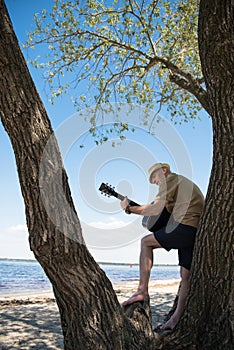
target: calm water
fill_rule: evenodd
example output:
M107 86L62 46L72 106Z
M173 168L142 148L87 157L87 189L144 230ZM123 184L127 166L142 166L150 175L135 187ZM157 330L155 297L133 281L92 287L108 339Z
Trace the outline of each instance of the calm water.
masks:
M37 261L21 260L0 260L0 295L4 295L25 292L40 292L48 290L51 290L51 285L43 270ZM99 264L113 284L122 285L132 281L138 280L139 272L139 265L107 264ZM151 273L151 279L162 280L174 280L179 279L179 266L168 266L162 265L160 266L154 266Z

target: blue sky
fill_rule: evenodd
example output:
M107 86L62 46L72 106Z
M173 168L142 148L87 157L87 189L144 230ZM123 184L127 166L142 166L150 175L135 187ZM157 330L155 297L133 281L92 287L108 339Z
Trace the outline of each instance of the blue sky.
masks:
M59 141L73 196L79 216L82 222L84 235L89 248L97 261L127 262L132 263L138 262L140 237L147 233L141 227L140 221L134 216L127 216L120 211L119 202L112 198L106 198L99 193L98 188L101 182L108 182L116 186L118 191L141 203L148 202L154 199L157 191L156 187L148 184L147 170L154 161L165 161L170 163L173 171L182 173L193 179L199 186L205 195L207 189L211 167L212 157L212 142L211 121L204 112L201 113L202 121L197 121L179 126L171 125L166 121L156 130L157 136L149 135L137 116L130 121L137 131L133 134L128 133L126 142L122 144L116 140L116 147L112 147L112 140L105 145L96 147L92 139L87 132L88 124L78 118L75 110L68 96L60 98L51 105L44 91L44 84L41 71L30 67L31 74L45 106ZM25 223L24 206L19 186L14 157L8 137L0 124L1 167L0 182L1 190L0 257L17 258L32 258L27 239L27 232ZM20 42L26 42L26 34L33 25L33 14L48 6L53 1L7 0L6 4L11 17L16 34ZM156 252L155 263L172 263L177 264L177 252ZM40 53L40 48L36 48L33 53L24 51L26 59ZM119 116L126 121L124 109ZM79 145L84 142L86 147L81 149ZM107 122L111 123L111 117L107 116ZM167 135L164 131L167 124ZM135 115L142 113L137 110Z

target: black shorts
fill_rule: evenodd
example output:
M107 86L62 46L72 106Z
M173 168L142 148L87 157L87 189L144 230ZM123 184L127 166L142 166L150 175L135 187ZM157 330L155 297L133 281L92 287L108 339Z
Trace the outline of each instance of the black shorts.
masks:
M194 245L197 228L179 223L174 222L172 227L170 224L161 228L153 233L156 239L162 247L169 251L172 249L178 249L179 265L186 268L186 269L190 270L191 266Z

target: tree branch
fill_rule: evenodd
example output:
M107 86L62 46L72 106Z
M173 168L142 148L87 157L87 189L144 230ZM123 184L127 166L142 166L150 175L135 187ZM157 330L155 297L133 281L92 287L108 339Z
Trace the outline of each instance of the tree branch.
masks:
M151 58L149 63L145 68L146 71L149 71L152 67L158 63L162 63L164 67L168 69L170 72L169 77L171 82L175 83L176 84L180 87L184 89L195 96L205 110L211 115L212 111L212 110L209 104L209 101L206 90L202 88L201 84L199 83L203 81L200 79L194 79L192 75L190 73L186 72L171 62L169 60L159 56L154 56L156 57Z
M143 22L141 17L136 14L132 5L131 1L129 1L129 3L131 7L132 11L130 12L129 13L133 15L133 16L137 18L137 19L140 23L144 29L146 33L152 49L155 56L156 52L155 46L151 37L148 31L146 26L144 24L144 22Z
M195 96L202 106L211 116L212 110L209 105L209 101L206 90L203 89L198 79L194 79L190 73L184 71L167 59L156 55L153 58L146 54L140 50L136 49L133 47L110 39L98 34L88 31L83 32L87 34L93 35L103 40L107 40L115 46L134 52L144 57L149 60L149 64L144 67L147 72L151 68L158 63L161 63L171 72L170 77L170 81L176 84L180 87L184 89Z
M192 81L190 81L175 74L171 74L169 77L170 81L176 84L180 87L184 89L195 96L202 106L207 112L210 116L212 114L212 110L209 101L208 94L194 78Z

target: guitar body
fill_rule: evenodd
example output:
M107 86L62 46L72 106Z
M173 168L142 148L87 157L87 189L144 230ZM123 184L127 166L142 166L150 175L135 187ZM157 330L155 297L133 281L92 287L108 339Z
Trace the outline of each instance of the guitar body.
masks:
M144 216L142 220L142 226L147 229L147 230L151 232L155 232L157 229L156 230L157 225L157 223L156 225L157 219L159 217L155 216Z
M161 228L166 226L171 215L167 210L168 209L164 208L160 215L152 216L144 216L142 220L142 223L143 227L147 228L150 232L154 232L160 230Z
M168 221L170 217L170 213L164 208L160 215L154 216L144 216L142 220L142 224L144 228L145 228L151 232L154 232L166 226ZM122 200L126 197L114 191L114 188L107 184L103 183L102 183L99 189L101 192L108 196L113 196L121 200ZM129 205L132 206L139 206L139 204L131 200L129 200Z

